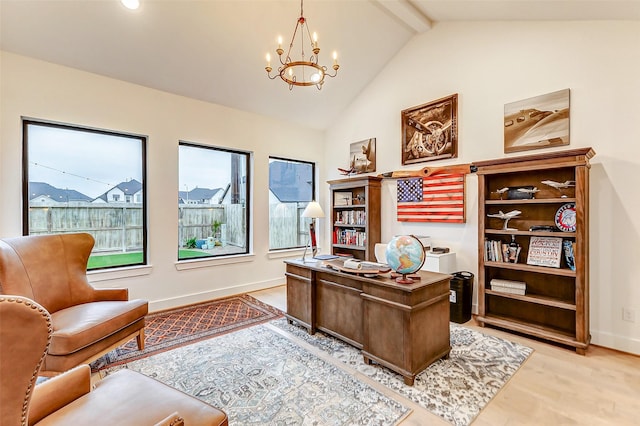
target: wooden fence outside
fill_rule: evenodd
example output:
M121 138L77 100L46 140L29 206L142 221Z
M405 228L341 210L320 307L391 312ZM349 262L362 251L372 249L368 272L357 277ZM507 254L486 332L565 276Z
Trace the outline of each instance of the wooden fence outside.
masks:
M134 204L119 205L109 204L81 204L76 205L48 206L31 206L29 214L30 235L79 232L87 232L95 238L94 252L130 252L142 250L143 240L143 213L142 206ZM247 226L244 205L185 205L179 206L179 221L178 226L180 247L184 247L190 238L203 239L213 236L212 224L216 219L222 223L222 237L226 244L242 247L246 244L246 233ZM278 204L270 206L270 222L269 227L270 247L275 248L285 248L306 245L307 233L306 221L299 221L299 207L294 204Z

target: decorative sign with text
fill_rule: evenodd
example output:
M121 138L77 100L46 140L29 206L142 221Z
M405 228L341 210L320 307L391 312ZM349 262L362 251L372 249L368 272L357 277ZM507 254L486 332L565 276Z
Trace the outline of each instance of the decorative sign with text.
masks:
M547 237L531 236L528 252L527 264L532 265L550 267L559 268L562 254L562 238L552 237Z

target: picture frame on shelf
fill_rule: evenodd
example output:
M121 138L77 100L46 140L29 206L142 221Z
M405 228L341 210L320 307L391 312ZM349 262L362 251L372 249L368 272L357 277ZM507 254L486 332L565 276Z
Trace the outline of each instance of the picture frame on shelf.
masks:
M401 156L403 165L457 157L458 133L458 95L454 94L443 98L401 111L402 135L402 151Z
M348 206L352 205L353 201L353 196L352 192L348 191L335 191L334 194L334 198L333 202L335 207L341 207Z
M506 104L504 108L504 152L507 153L569 145L569 126L570 88Z
M350 167L354 174L359 174L372 172L376 172L376 138L371 138L356 142L350 144Z
M561 259L563 252L562 243L563 239L559 237L550 237L532 236L530 239L527 258L527 264L529 265L560 268Z
M563 240L563 247L565 262L567 266L570 270L574 271L576 270L575 257L575 247L576 243L570 240L565 240Z

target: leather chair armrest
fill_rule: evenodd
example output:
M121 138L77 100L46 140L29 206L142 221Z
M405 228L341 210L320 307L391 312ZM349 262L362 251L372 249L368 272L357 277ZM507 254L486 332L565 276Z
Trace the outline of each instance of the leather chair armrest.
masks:
M32 397L28 414L29 420L28 424L31 425L36 423L56 411L91 391L91 371L89 366L85 364L72 369L35 386Z
M155 426L184 426L184 420L183 418L179 416L178 412L175 412L170 415L164 419L154 425Z
M124 288L120 289L114 288L109 288L105 289L95 289L94 293L97 301L128 301L128 289Z

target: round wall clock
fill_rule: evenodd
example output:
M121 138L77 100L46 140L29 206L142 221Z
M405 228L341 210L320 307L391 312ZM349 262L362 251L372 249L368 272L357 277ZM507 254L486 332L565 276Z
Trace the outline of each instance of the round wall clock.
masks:
M575 203L566 203L560 207L557 211L555 215L555 223L559 230L565 232L576 232L576 216Z

